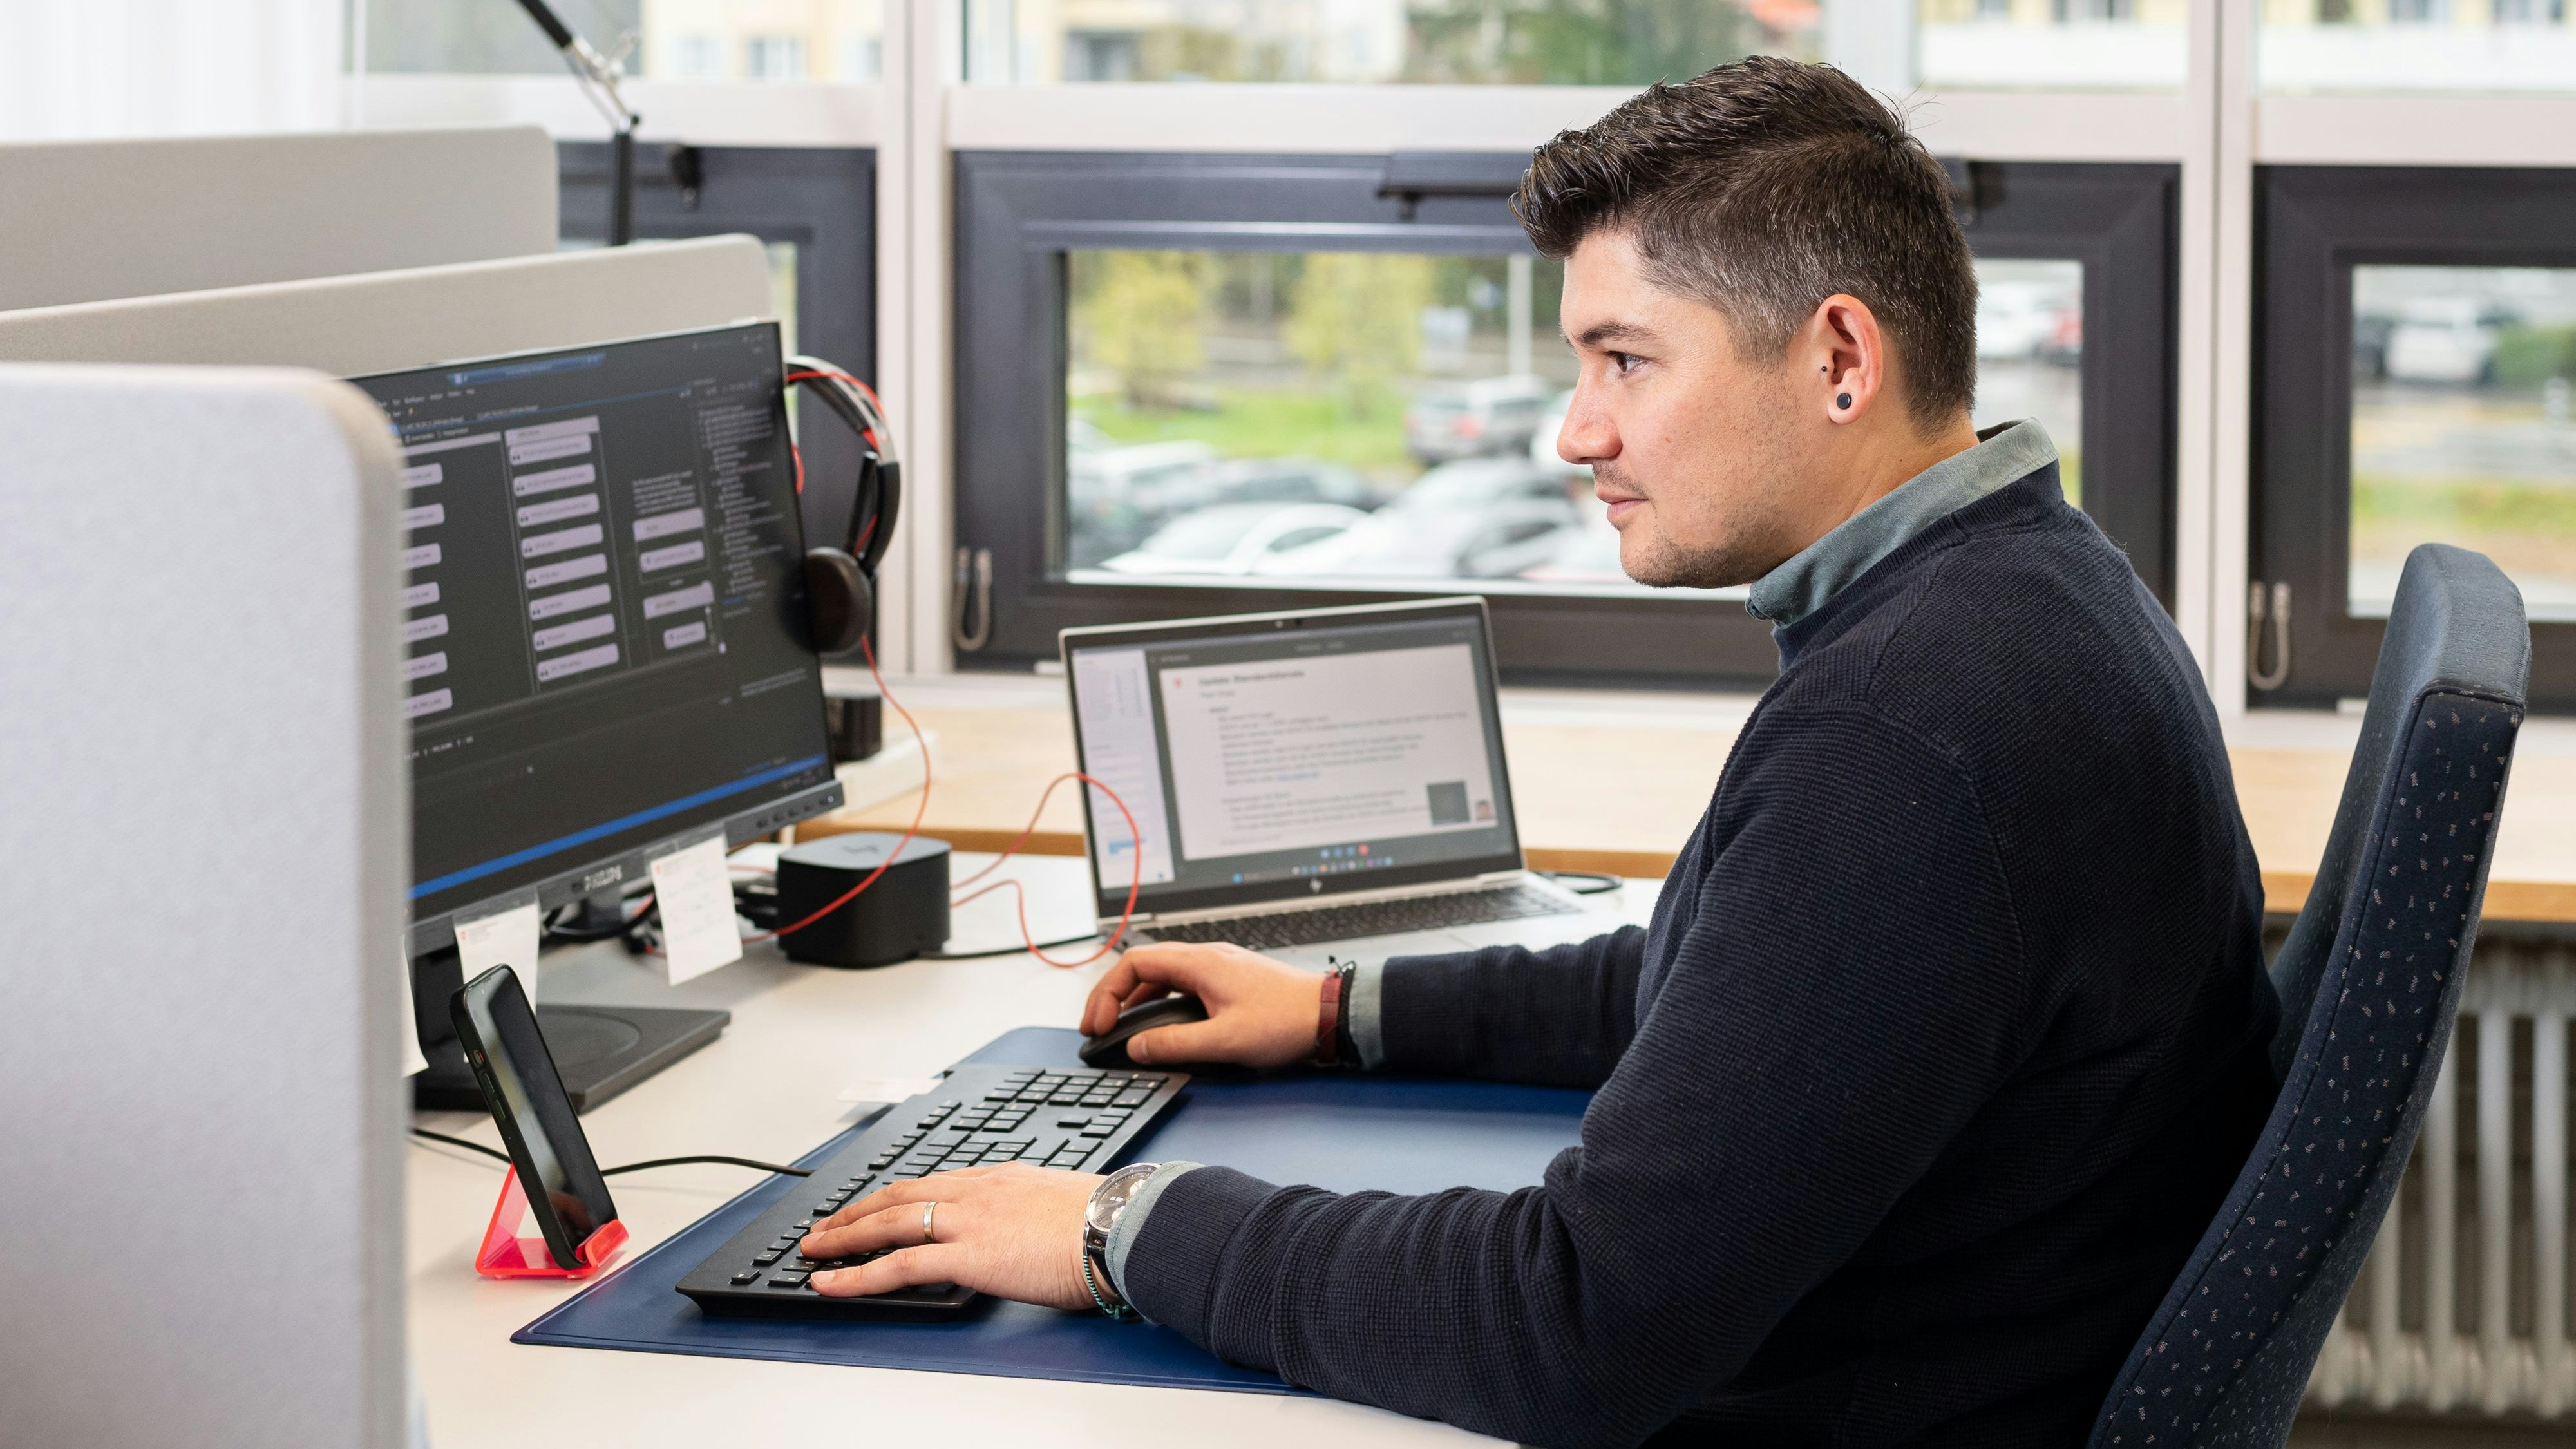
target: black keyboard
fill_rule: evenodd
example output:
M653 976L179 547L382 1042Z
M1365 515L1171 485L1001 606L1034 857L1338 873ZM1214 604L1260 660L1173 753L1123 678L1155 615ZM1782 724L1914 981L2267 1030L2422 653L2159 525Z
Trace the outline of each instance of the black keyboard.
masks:
M951 1169L1016 1161L1078 1171L1103 1171L1171 1108L1188 1077L1179 1073L969 1064L956 1068L934 1091L898 1104L681 1279L676 1288L710 1315L836 1317L952 1312L968 1305L977 1295L954 1284L929 1284L863 1298L825 1297L810 1288L810 1274L869 1261L883 1251L845 1260L807 1260L796 1245L815 1224L848 1203L888 1184Z
M1228 942L1252 949L1277 949L1417 931L1580 912L1578 908L1549 893L1523 884L1485 889L1370 901L1224 919L1151 925L1143 934L1154 940L1194 943Z

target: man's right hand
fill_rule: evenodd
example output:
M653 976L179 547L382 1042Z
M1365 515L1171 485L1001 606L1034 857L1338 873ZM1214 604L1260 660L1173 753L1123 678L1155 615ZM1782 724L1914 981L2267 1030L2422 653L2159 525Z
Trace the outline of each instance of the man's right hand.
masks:
M1085 1005L1081 1027L1088 1036L1108 1031L1123 1009L1176 992L1198 996L1209 1013L1207 1021L1165 1027L1139 1034L1127 1043L1129 1058L1141 1064L1211 1062L1270 1068L1307 1060L1314 1056L1323 977L1231 944L1156 943L1129 949L1094 988Z

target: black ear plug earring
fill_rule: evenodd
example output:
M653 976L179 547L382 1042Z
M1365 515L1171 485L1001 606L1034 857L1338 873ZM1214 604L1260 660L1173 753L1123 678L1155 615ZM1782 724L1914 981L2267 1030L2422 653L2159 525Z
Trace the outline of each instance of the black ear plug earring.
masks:
M1837 394L1836 405L1839 409L1849 409L1853 404L1853 399L1849 393Z

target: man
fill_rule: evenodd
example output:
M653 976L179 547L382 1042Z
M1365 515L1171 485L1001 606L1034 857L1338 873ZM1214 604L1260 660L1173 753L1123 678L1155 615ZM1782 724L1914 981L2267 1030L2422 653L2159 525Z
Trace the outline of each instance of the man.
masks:
M2214 715L2190 655L2116 547L2061 497L2054 448L2035 423L1972 432L1975 278L1941 170L1880 103L1834 70L1760 58L1647 92L1538 151L1515 206L1539 251L1568 259L1561 322L1582 366L1559 451L1593 470L1631 577L1656 586L1751 585L1750 609L1775 624L1782 671L1740 734L1701 825L1682 847L1649 926L1557 948L1394 960L1325 982L1347 994L1348 1045L1366 1067L1598 1088L1580 1135L1533 1189L1407 1197L1274 1186L1223 1167L1166 1163L1136 1186L1096 1258L1076 1245L1098 1179L1019 1167L968 1169L882 1190L818 1227L808 1252L905 1248L822 1287L848 1293L941 1279L1068 1309L1125 1301L1217 1353L1329 1393L1544 1445L1689 1441L2067 1446L2083 1442L2109 1382L2241 1164L2276 1088L2264 1052L2278 1012L2259 954L2260 889ZM1085 1029L1170 988L1199 994L1212 1017L1137 1037L1139 1060L1287 1065L1316 1051L1316 978L1236 948L1157 944L1130 951L1096 987Z

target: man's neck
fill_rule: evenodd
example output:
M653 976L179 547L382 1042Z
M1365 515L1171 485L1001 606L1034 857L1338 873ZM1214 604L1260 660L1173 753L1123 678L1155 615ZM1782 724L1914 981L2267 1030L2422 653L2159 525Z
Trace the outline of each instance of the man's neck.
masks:
M1846 508L1818 533L1827 532L1937 464L1977 446L1978 437L1965 412L1955 415L1949 424L1925 436L1904 427L1863 443L1847 474L1853 481Z

